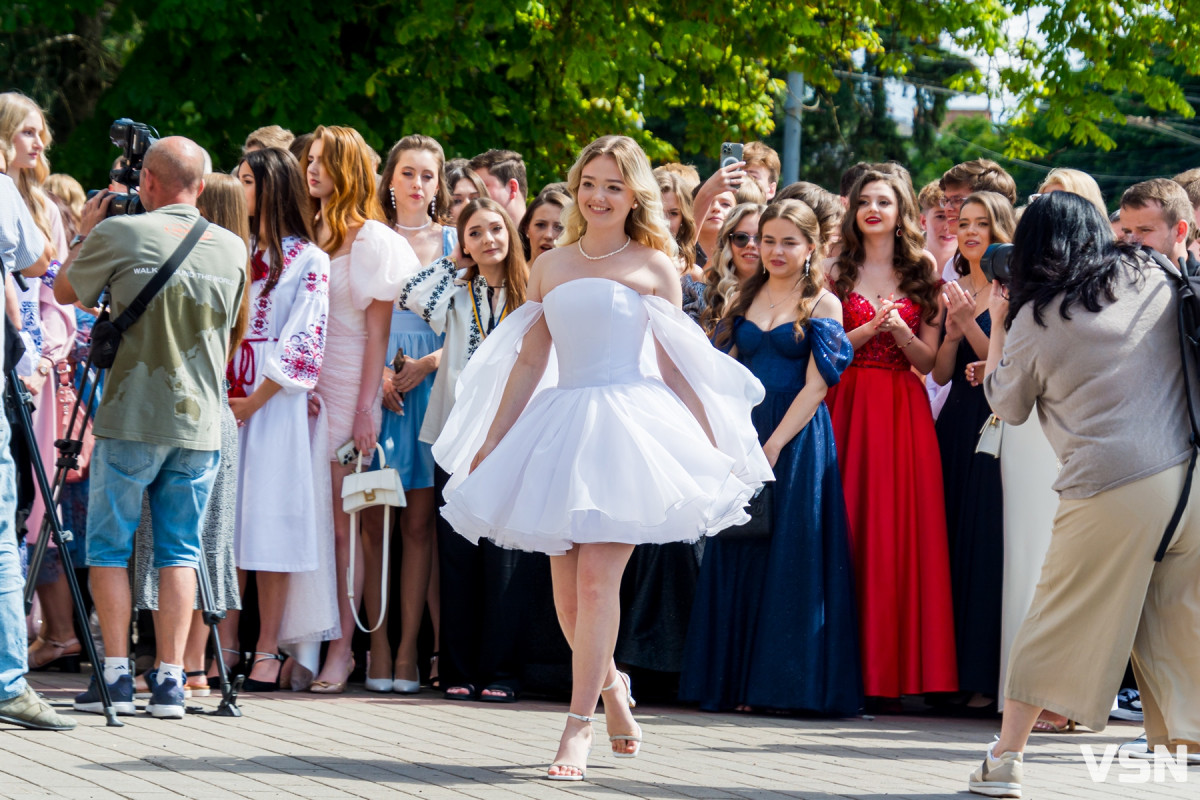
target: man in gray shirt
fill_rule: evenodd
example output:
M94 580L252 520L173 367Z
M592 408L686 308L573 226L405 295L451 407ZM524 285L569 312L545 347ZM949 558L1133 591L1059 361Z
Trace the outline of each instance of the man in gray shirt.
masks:
M128 634L131 606L127 569L144 494L148 496L160 590L156 626L159 663L147 712L155 717L183 717L183 657L196 591L196 570L201 554L201 523L219 462L220 403L229 337L245 283L246 246L240 236L210 224L124 336L108 374L94 426L96 441L91 467L88 513L87 564L106 651L102 673L117 713L134 714L132 677L128 669ZM105 287L111 291L113 315L118 316L130 305L201 219L195 203L203 187L204 154L197 144L183 137L167 137L152 144L143 161L140 195L148 214L104 218L109 198L97 195L85 208L78 238L56 279L53 291L58 302L94 305ZM95 674L90 688L75 700L75 710L101 712L102 706Z
M9 449L10 432L7 417L0 412L0 721L34 729L53 730L71 730L76 723L57 714L25 681L27 645L23 603L24 583L19 562L14 518L16 502L15 469ZM19 271L32 277L44 274L49 263L51 253L12 180L0 172L0 260L5 281L9 272ZM4 350L4 328L0 323L0 355ZM0 375L0 389L4 382Z

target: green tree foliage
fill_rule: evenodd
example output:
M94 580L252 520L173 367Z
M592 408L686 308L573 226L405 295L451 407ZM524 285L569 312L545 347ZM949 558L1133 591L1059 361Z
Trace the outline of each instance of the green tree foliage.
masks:
M51 109L51 122L65 143L55 150L56 165L98 181L113 153L104 133L112 117L128 116L155 124L161 132L189 135L211 150L220 166L230 167L246 131L266 123L307 131L319 123L353 125L380 150L405 133L419 131L438 137L452 154L471 154L496 145L521 150L531 165L531 185L561 176L581 144L602 132L633 135L656 160L687 152L714 152L720 141L769 137L775 128L787 70L798 70L825 97L864 90L837 73L854 62L879 75L917 74L939 60L939 45L986 56L1007 53L1026 57L1001 71L1002 88L1016 95L1023 125L1044 116L1052 134L1108 148L1116 142L1104 121L1122 119L1112 94L1127 90L1150 108L1191 114L1178 83L1149 69L1156 54L1188 74L1200 73L1199 3L1189 0L1115 4L1102 0L1067 0L1040 19L1038 38L1012 40L1013 23L1040 6L1030 0L827 0L821 3L762 0L642 0L631 2L380 0L19 0L0 11L0 62L14 83ZM962 91L981 89L986 76L961 59L933 79ZM871 102L855 127L891 140L879 103ZM657 135L653 120L673 120L674 139ZM1025 154L1038 154L1037 144L1029 136L1015 143Z

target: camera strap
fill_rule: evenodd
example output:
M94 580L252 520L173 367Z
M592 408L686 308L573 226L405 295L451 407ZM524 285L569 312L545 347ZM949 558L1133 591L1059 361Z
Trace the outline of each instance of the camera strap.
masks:
M122 335L143 314L152 300L191 252L206 230L209 224L206 219L200 217L172 254L129 305L112 323Z
M1155 562L1161 562L1179 524L1190 497L1197 457L1200 452L1200 425L1192 399L1191 380L1191 369L1197 367L1196 358L1198 341L1196 337L1200 331L1192 330L1200 321L1200 298L1188 275L1185 264L1181 261L1180 268L1176 268L1167 258L1156 252L1151 254L1151 258L1167 275L1174 288L1177 302L1177 320L1184 388L1191 434L1189 438L1191 450L1183 489L1154 557Z

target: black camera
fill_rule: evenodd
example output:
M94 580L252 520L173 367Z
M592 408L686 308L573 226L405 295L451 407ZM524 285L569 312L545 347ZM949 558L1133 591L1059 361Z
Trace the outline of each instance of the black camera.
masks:
M989 245L980 261L980 268L989 282L998 281L1006 286L1010 281L1010 261L1013 248L1013 244L1003 243Z
M114 216L144 213L146 210L139 199L138 190L144 156L152 144L158 140L158 132L148 125L134 121L128 118L121 118L114 121L110 129L110 140L123 151L119 166L110 173L111 181L123 185L128 189L125 193L112 193L106 216ZM90 198L97 190L87 193Z

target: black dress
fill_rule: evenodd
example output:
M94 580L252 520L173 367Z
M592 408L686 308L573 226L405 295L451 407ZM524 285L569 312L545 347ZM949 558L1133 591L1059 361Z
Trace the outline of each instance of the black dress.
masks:
M991 413L982 386L971 386L964 375L968 364L981 360L965 337L959 343L950 391L936 424L943 470L960 691L996 696L999 691L1003 573L1003 498L999 459L975 451L981 429ZM985 334L990 336L990 314L986 310L975 319Z

